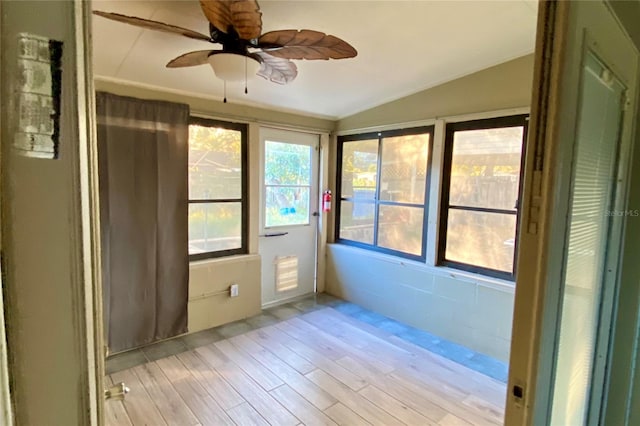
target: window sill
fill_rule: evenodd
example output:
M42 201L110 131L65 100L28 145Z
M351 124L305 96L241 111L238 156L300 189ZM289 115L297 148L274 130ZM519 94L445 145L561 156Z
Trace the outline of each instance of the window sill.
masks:
M198 260L193 260L189 261L189 266L192 267L207 266L213 264L224 264L240 262L244 262L249 260L253 260L257 258L261 258L259 254L241 254L239 255L234 255L222 257L218 257Z
M445 266L440 266L430 265L417 261L398 257L344 244L334 243L327 245L334 249L350 251L371 258L381 261L409 268L421 272L430 273L434 275L443 276L472 282L478 285L507 293L514 294L515 290L515 282L493 277L486 276L478 273L465 271Z
M444 276L471 281L472 281L479 285L493 289L514 294L515 290L515 282L499 278L487 276L482 274L462 270L445 266L431 266L427 265L427 267L431 268L439 274Z

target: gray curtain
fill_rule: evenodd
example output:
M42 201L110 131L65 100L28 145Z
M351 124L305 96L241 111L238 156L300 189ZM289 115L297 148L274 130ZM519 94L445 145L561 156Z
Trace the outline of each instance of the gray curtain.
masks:
M123 97L99 92L96 97L98 141L104 308L105 330L110 351L118 352L184 333L187 329L188 269L188 178L187 174L189 109L187 105Z

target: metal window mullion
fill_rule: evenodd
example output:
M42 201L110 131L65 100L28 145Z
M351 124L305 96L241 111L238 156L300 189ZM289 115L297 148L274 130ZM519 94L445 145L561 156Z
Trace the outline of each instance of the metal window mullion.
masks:
M276 187L291 188L295 188L304 187L309 188L312 186L309 184L266 184L265 182L264 186L267 187Z
M397 202L384 200L380 200L379 199L378 204L382 205L393 206L405 207L420 208L424 209L424 204L420 204L403 202Z
M345 201L355 203L360 203L375 204L377 200L373 199L362 198L348 197L342 197L341 196L340 201Z
M380 135L378 138L377 169L376 174L376 187L375 196L374 203L375 201L374 214L374 222L373 227L374 233L373 244L376 248L378 245L378 234L379 212L380 189L381 183L382 154L382 138Z
M244 199L240 198L237 198L239 199L202 199L188 200L189 205L190 204L202 204L221 203L232 203L237 202L242 203Z
M425 180L424 178L425 185L423 207L422 235L421 250L421 257L426 260L427 250L428 229L429 199L431 180L431 171L435 130L435 126L432 126L429 131L424 133L429 134L429 136L425 169Z
M336 198L341 201L335 203L334 228L333 236L335 241L340 241L341 219L342 201L343 159L344 141L338 139L335 141L337 142L336 163L336 182L335 180Z
M465 206L453 205L449 205L448 208L451 209L483 213L492 213L501 214L516 215L518 210L512 210L500 209L480 207Z
M518 192L516 206L516 225L514 250L513 259L513 264L512 273L514 277L516 273L517 258L519 247L519 232L521 216L520 212L521 212L520 206L522 205L523 185L523 181L525 166L526 143L528 135L529 120L529 116L525 116L524 121L521 148L520 170L519 177Z

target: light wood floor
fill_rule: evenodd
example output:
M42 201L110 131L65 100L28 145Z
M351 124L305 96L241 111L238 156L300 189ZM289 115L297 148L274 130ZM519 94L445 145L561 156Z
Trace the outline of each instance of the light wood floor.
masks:
M502 424L506 390L504 384L330 308L323 309L173 356L145 364L107 376L107 382L124 382L131 390L124 402L107 401L105 405L107 425L301 425L485 425Z

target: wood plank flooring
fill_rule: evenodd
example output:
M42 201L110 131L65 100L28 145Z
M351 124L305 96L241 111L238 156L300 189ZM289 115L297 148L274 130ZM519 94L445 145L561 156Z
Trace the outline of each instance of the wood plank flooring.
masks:
M124 402L107 400L105 409L106 425L111 426L174 425L178 426L261 425L491 425L502 424L506 391L505 384L345 315L331 308L324 308L309 313L172 356L109 375L106 379L107 383L124 381L131 390Z

